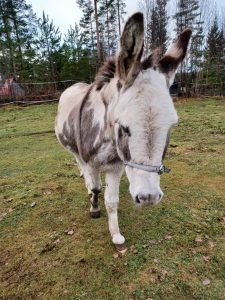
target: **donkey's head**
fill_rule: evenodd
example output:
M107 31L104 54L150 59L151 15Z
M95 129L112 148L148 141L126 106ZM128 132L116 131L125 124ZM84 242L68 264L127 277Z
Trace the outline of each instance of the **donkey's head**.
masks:
M121 39L121 45L119 54L117 60L117 78L118 100L115 112L115 130L117 149L120 157L124 162L126 166L126 172L130 185L130 192L135 202L139 204L156 204L162 199L163 193L160 187L160 173L165 170L162 163L169 140L169 133L171 126L177 123L178 119L169 91L169 87L173 82L176 70L184 58L186 53L192 30L186 29L177 37L176 41L160 60L158 51L154 52L143 61L141 60L143 49L144 32L143 17L142 13L136 13L126 23Z

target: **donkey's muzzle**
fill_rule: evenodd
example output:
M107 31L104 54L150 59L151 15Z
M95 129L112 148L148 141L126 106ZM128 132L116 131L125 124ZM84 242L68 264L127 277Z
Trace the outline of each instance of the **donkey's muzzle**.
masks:
M151 205L158 204L161 200L163 196L163 194L161 193L158 193L154 194L148 194L146 195L140 194L135 197L135 200L136 204L141 205Z

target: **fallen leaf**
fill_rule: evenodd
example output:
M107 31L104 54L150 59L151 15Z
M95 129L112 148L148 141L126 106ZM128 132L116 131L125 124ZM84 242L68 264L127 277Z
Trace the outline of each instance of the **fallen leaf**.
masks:
M73 235L74 234L74 230L68 230L64 232L68 235Z
M113 256L114 258L118 258L119 256L119 254L118 253L114 253Z
M167 235L163 238L166 240L171 240L172 238L172 236L171 235Z
M6 202L10 202L14 199L13 198L10 198L6 199Z
M44 191L44 194L47 195L51 195L52 193L52 191L51 190L48 190Z
M158 243L157 242L156 240L150 240L149 243L150 244L154 245Z
M54 244L58 244L60 241L60 239L58 239L54 241Z
M210 247L210 248L214 248L215 246L214 242L211 240L209 240L208 243Z
M203 285L205 286L210 285L211 281L210 279L206 279L202 281Z
M205 262L209 262L211 258L209 257L211 256L203 256L203 259Z
M203 240L201 236L197 235L195 239L195 242L199 242L197 243L203 242Z
M149 272L154 274L157 273L157 269L153 268L151 268L150 267Z
M163 281L166 277L168 274L169 273L165 270L162 270L158 276L158 279L161 281Z

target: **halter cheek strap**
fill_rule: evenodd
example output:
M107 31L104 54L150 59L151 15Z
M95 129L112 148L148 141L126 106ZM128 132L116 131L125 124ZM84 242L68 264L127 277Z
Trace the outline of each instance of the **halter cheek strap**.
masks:
M126 161L125 160L124 165L127 166L138 169L143 170L148 172L157 173L160 175L164 173L170 173L171 169L166 167L162 164L159 166L153 166L141 164L136 163L128 161Z

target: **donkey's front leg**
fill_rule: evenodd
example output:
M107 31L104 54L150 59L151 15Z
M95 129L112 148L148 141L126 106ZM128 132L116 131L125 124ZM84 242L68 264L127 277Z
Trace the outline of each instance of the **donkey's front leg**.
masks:
M109 229L110 232L112 237L112 240L116 247L119 252L124 253L126 252L125 239L120 233L118 222L118 218L117 211L119 200L119 186L121 177L123 172L123 168L120 169L120 170L108 172L106 174L106 178L105 199L105 204L108 215Z

